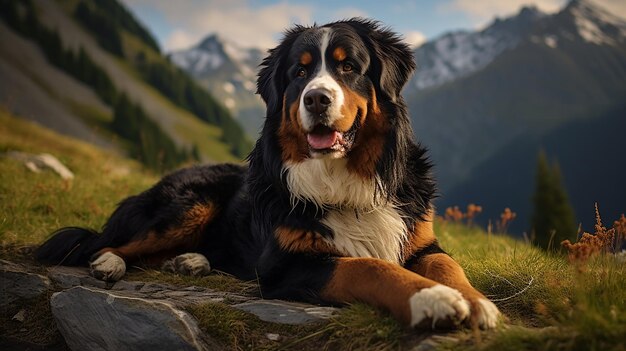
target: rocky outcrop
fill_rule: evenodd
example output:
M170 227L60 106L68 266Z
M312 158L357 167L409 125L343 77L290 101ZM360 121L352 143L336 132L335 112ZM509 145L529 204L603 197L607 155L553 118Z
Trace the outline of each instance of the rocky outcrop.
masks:
M194 317L187 312L189 306L206 303L227 303L232 307L252 314L264 321L287 324L302 324L316 322L330 317L337 309L275 300L263 300L253 296L225 292L196 286L180 287L161 283L124 280L109 284L91 277L86 269L69 267L52 267L47 270L0 260L1 304L12 304L53 292L50 301L50 307L58 328L71 350L143 350L150 349L183 350L216 350L222 348L219 343L201 331Z
M152 349L173 350L209 350L219 349L219 345L208 338L204 338L193 317L179 308L175 304L164 299L156 299L137 297L123 291L108 291L96 288L79 287L52 294L50 305L58 327L69 347L73 350L148 350Z
M50 279L40 274L34 273L27 266L10 262L4 260L0 260L0 307L4 307L14 303L19 300L26 300L38 297L50 290L52 286L51 285Z

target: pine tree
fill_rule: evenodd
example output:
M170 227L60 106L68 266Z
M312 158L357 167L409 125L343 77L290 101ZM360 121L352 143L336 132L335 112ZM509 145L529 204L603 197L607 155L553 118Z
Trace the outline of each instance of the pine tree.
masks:
M569 202L567 193L562 183L560 168L556 162L550 167L545 152L541 151L538 156L535 193L533 199L532 231L534 234L534 238L533 242L538 246L545 249L555 249L561 246L558 244L565 239L573 239L577 231L575 223L575 219L573 210Z

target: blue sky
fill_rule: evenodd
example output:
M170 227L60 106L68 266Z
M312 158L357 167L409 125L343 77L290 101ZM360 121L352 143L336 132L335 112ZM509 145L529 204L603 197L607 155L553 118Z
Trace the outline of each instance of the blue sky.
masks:
M403 34L408 42L416 45L425 40L432 39L447 31L462 29L478 29L486 26L496 17L506 17L517 13L522 6L531 4L546 12L555 12L565 5L566 0L404 0L397 1L383 0L345 0L341 1L319 0L168 0L122 0L150 30L156 37L165 51L188 48L209 34L216 33L245 47L258 47L264 49L271 47L279 40L283 29L295 23L305 24L322 23L354 16L362 16L374 18L381 21L396 31ZM626 0L592 0L615 14L626 17Z

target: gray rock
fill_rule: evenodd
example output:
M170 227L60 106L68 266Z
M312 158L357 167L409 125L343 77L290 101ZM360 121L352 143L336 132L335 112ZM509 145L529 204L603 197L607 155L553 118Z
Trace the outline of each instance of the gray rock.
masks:
M54 156L46 153L43 153L38 155L15 151L10 151L5 154L6 157L20 161L24 163L28 169L36 173L40 173L44 169L48 168L54 171L62 178L66 180L74 179L74 174Z
M107 283L90 276L87 268L77 267L56 266L48 268L48 275L53 282L61 289L68 289L77 286L89 286L103 288L107 288Z
M212 350L221 348L218 344L208 338L204 338L194 319L184 311L179 309L169 301L154 299L148 299L129 296L120 291L104 290L96 288L77 287L54 294L51 299L51 309L61 333L72 350L148 350L152 349L167 350Z
M231 306L255 315L264 321L278 323L295 325L321 321L330 317L336 309L331 307L313 307L307 304L295 303L277 300L255 300ZM325 313L320 313L321 309L326 309Z
M28 271L28 268L22 265L3 260L0 260L0 306L7 306L21 299L31 299L39 296L51 289L51 282L47 277L34 273Z

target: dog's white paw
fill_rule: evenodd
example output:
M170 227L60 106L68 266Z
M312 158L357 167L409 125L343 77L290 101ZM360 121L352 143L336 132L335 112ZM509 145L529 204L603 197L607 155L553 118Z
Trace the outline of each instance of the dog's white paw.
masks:
M125 274L126 268L126 264L122 258L110 252L105 252L90 263L90 271L92 276L103 281L118 281Z
M164 262L162 266L162 270L174 273L195 276L203 276L209 274L211 270L209 262L204 255L196 253L188 253L177 256L170 260Z
M437 326L451 326L460 323L469 317L470 313L470 305L458 290L440 284L429 288L424 288L409 298L409 302L411 313L411 326L426 326L426 321L430 320L433 329Z
M501 314L498 308L491 301L482 298L477 300L473 307L477 309L477 321L480 328L485 329L492 329L496 327L500 318Z

